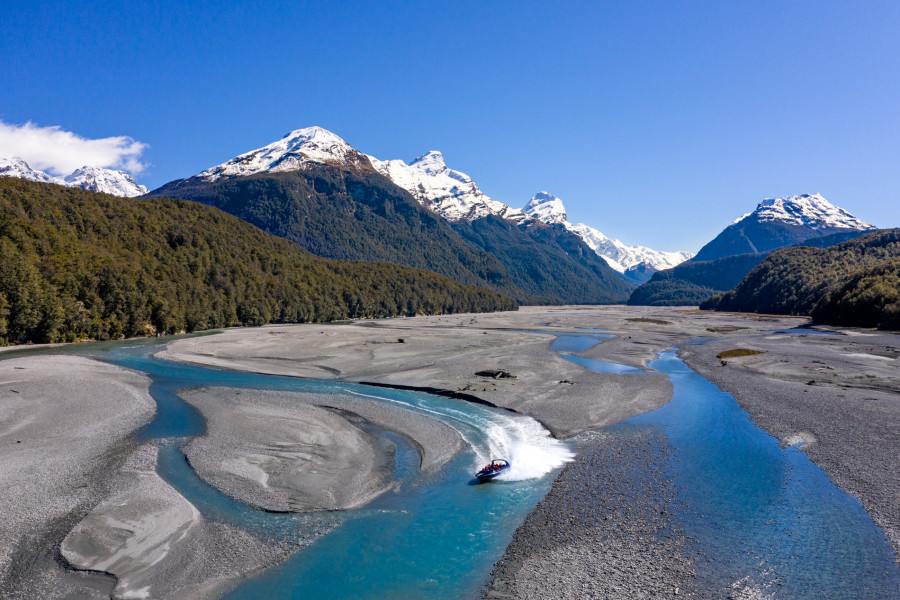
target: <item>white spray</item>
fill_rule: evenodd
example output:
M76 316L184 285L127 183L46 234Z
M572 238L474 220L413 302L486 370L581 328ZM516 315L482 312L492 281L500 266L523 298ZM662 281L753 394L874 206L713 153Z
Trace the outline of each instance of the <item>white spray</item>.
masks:
M464 404L458 408L442 407L438 409L415 405L401 400L346 390L350 394L405 406L439 419L457 430L474 451L476 455L476 462L473 466L473 473L494 459L505 459L509 461L511 468L496 478L501 480L514 481L538 478L574 459L575 454L568 445L552 437L549 431L530 416L489 412L473 405L464 408ZM483 432L485 437L483 441L473 440L464 429L457 426L458 421L465 422Z
M546 429L531 417L501 415L486 430L487 448L475 448L480 463L479 467L496 458L503 458L510 462L511 468L496 479L515 481L538 478L574 459L575 454L567 445L552 437Z

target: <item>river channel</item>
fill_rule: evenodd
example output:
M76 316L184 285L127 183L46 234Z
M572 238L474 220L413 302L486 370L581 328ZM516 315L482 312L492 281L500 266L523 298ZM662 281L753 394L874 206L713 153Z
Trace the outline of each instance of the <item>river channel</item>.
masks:
M152 380L151 393L158 406L156 418L138 434L139 441L160 445L159 474L210 519L224 521L274 539L287 540L316 531L328 532L280 564L238 586L225 597L230 599L369 598L475 598L522 520L546 494L560 468L573 456L576 443L557 441L534 419L494 408L423 393L336 382L243 373L162 361L152 357L160 343L119 343L66 349L144 373ZM674 386L674 398L662 408L607 428L618 435L649 426L662 432L677 457L667 466L676 481L682 512L674 517L682 530L696 542L698 590L724 590L739 582L762 598L884 599L900 597L900 571L887 540L856 499L841 490L796 447L784 447L755 425L734 399L688 368L673 352L665 352L647 368L668 375ZM394 447L396 488L364 506L351 511L294 515L263 512L232 499L201 481L188 466L179 447L206 430L202 416L177 396L178 390L198 386L218 386L361 396L376 402L395 403L440 420L460 432L468 448L437 472L420 472L416 450L402 435L382 430L374 432ZM642 370L577 355L609 337L599 332L557 335L552 347L564 357L587 368L608 373L634 373ZM472 478L475 468L494 457L505 457L520 468L505 480L479 485Z

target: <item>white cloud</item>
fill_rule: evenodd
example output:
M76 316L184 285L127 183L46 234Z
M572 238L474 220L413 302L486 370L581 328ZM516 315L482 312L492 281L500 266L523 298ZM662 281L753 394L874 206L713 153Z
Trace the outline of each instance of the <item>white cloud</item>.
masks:
M124 169L136 174L142 171L146 165L139 160L141 155L148 145L126 136L121 136L98 139L88 139L71 132L62 130L59 126L41 127L29 122L22 125L12 125L0 121L0 155L21 157L33 168L50 172L55 175L65 175L85 165L99 167Z

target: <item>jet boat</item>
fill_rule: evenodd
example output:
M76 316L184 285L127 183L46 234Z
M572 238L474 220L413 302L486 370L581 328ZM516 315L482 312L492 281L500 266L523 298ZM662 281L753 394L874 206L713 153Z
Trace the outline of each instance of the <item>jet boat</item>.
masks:
M510 468L510 462L504 459L495 459L489 464L476 473L475 477L482 481L493 479Z

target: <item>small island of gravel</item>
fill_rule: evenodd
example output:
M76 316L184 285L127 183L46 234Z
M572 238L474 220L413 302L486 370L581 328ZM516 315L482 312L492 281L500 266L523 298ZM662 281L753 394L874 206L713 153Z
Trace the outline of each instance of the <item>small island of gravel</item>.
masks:
M343 510L364 504L393 486L393 445L365 430L366 423L394 431L408 438L419 452L421 468L432 469L445 463L463 448L462 438L455 430L439 421L407 409L355 396L222 388L201 388L180 392L183 398L201 411L207 421L207 434L191 441L185 448L186 457L199 476L225 493L250 505L277 512L305 512L323 510Z

